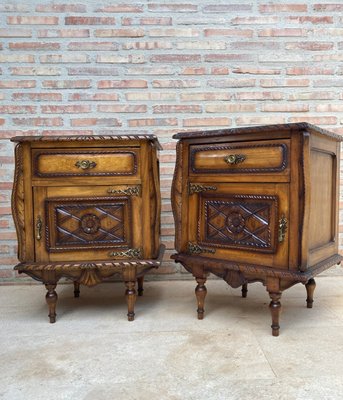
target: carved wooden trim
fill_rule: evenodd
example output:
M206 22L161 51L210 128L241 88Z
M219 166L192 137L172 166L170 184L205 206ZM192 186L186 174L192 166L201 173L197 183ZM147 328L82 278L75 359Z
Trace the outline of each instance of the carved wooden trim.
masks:
M81 142L104 141L116 141L120 140L127 141L150 141L154 142L159 150L163 150L156 136L152 134L143 134L135 135L131 135L75 135L61 136L57 135L45 136L18 136L11 138L11 141L16 142L43 142L58 141L63 142L76 141Z
M159 161L157 155L157 153L154 148L154 144L151 144L152 150L151 149L152 159L152 177L154 178L149 180L150 188L150 213L152 232L153 254L156 254L159 246L161 232L161 203L160 184L160 180Z
M172 184L171 195L171 200L173 215L175 223L175 247L178 251L181 249L182 231L182 223L181 219L182 211L182 188L183 184L182 177L182 142L178 142L176 145L176 162L175 167Z
M20 143L15 146L15 159L16 161L15 165L14 180L11 200L12 208L12 212L17 234L18 244L18 258L20 261L24 261L26 257L26 253L25 250L26 246L25 239L25 225L24 186L23 163L23 147Z
M275 144L265 144L243 145L237 145L203 146L204 145L194 146L190 151L190 166L191 170L195 173L218 174L227 174L250 173L280 172L287 168L288 162L288 149L286 144L282 143ZM262 148L270 148L272 147L278 147L282 148L282 158L280 166L276 167L254 168L236 168L232 169L228 167L226 167L215 169L204 169L206 168L198 169L195 166L195 157L196 153L201 152L211 151L226 150L245 149Z
M89 151L78 151L74 151L64 150L60 152L53 152L43 150L35 154L33 161L33 171L34 175L40 177L44 178L51 177L69 177L76 176L74 177L87 176L107 176L136 175L138 166L137 163L137 154L133 151ZM130 172L118 172L114 171L110 172L97 172L93 170L85 172L79 171L67 173L43 173L38 170L39 157L43 155L94 155L92 156L100 155L104 155L106 154L128 154L132 155L133 159L133 170Z
M268 133L271 137L270 133L283 131L287 133L294 131L301 131L308 130L325 136L330 137L338 141L343 141L343 137L334 133L305 122L298 123L281 124L273 125L269 125L248 127L244 127L227 129L223 129L202 131L184 132L178 133L173 136L173 139L185 139L215 137L222 137L234 135L238 135L260 133Z

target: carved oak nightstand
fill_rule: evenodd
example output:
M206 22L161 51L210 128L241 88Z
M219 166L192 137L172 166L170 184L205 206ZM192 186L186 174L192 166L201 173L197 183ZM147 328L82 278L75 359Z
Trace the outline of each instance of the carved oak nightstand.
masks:
M74 280L74 295L79 297L79 284L91 286L107 280L115 274L120 274L125 282L128 307L128 320L134 320L135 283L138 278L138 294L142 295L144 274L149 270L160 265L164 247L159 243L160 220L160 207L159 170L157 154L160 145L153 135L131 136L16 137L11 140L17 143L15 150L15 177L12 198L12 208L18 239L18 256L20 263L14 268L21 273L25 273L45 284L48 291L46 297L49 308L50 322L55 322L57 295L55 289L58 281L62 276Z
M282 291L299 282L306 284L308 309L312 307L315 284L313 277L322 271L341 261L342 257L338 253L338 204L340 145L342 137L305 123L185 133L178 134L173 137L179 140L177 147L177 159L172 190L172 201L176 230L175 247L178 253L172 257L193 274L197 281L196 294L198 305L198 318L202 319L204 314L205 284L208 274L212 273L222 278L234 288L242 286L242 296L247 297L247 283L258 281L265 284L271 298L272 332L275 337L279 335L279 315L281 307L280 300Z

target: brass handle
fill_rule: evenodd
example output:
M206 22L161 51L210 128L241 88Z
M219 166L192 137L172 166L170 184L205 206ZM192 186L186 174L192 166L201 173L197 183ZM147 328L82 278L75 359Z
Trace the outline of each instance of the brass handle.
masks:
M285 236L287 229L287 223L288 223L287 219L283 214L279 221L278 234L278 240L280 243L284 241Z
M126 251L120 251L114 252L116 251L110 252L109 251L108 256L113 257L119 257L134 258L138 258L138 259L142 258L142 250L139 248L131 248L133 249L129 249Z
M242 154L231 154L225 157L224 156L224 160L228 165L232 165L236 164L241 163L246 159L246 156Z
M36 238L38 241L41 240L42 221L41 217L39 216L38 215L36 222Z
M139 196L140 194L140 187L138 186L134 186L136 187L131 187L124 189L118 189L110 188L106 191L110 194L121 194L131 196Z
M93 168L97 165L96 162L88 160L80 160L82 161L77 161L75 164L75 166L84 170Z

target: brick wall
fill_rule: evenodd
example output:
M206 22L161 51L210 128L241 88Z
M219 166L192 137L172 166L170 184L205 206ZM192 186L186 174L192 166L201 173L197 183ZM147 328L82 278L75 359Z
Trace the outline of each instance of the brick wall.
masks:
M307 121L343 134L343 3L307 1L273 2L246 0L229 2L220 0L160 1L142 1L122 3L114 1L45 2L32 0L27 2L0 2L0 281L11 281L18 279L11 270L16 261L16 237L10 211L10 195L13 171L13 146L7 139L15 135L28 135L124 133L156 133L164 147L161 157L163 211L162 239L168 249L166 262L159 272L159 278L180 278L186 274L168 259L173 247L173 223L169 195L175 156L172 134L185 129L201 129L303 121Z

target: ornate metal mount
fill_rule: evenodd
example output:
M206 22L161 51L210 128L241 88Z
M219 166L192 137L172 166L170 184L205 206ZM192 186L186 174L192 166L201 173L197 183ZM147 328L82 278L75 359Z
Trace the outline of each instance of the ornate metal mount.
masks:
M205 191L213 190L217 190L217 187L213 186L207 186L196 184L189 183L189 193L190 195L196 193L197 193Z
M132 248L134 249L129 249L125 251L120 251L116 252L114 251L109 253L108 255L111 257L119 257L134 258L138 258L138 259L142 258L142 249L140 248Z
M279 219L278 236L278 242L280 242L280 243L284 241L285 236L287 229L287 223L288 223L287 219L283 214L280 220Z
M215 253L215 251L214 249L204 248L195 243L188 242L188 253L191 254L211 253Z
M224 160L228 165L232 165L236 164L241 163L246 159L246 156L242 154L231 154L225 157L224 156Z
M75 164L75 166L84 170L89 169L91 169L97 166L96 162L88 160L80 160L82 161L77 161Z
M41 216L38 216L36 222L36 238L38 241L41 240L42 236L41 234L42 228L42 221Z
M124 189L116 189L110 188L106 191L110 194L121 194L131 196L139 196L140 194L140 186L134 186L136 187L131 187Z

